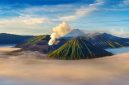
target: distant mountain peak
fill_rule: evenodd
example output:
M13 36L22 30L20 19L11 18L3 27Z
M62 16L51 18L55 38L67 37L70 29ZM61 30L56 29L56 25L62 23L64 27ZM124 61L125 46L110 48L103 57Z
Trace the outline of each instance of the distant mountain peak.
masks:
M74 29L72 30L67 34L63 37L70 37L75 38L76 37L85 36L85 33L79 29Z

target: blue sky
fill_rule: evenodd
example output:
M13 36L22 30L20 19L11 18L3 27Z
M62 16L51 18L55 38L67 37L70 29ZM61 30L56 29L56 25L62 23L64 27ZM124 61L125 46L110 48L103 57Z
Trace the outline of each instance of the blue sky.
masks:
M54 27L63 21L67 21L73 29L81 29L89 32L90 31L97 31L108 32L117 35L127 37L129 37L129 0L1 0L0 3L0 33L7 33L20 34L29 35L50 34L53 27Z

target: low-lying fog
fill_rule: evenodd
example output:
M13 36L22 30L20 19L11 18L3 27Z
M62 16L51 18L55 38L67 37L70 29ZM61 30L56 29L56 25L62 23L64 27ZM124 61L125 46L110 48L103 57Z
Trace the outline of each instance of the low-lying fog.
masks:
M129 47L123 47L121 48L108 49L105 49L108 51L114 54L118 54L125 53L129 52Z
M7 53L7 49L6 52L1 51L0 58L0 85L129 85L129 53L121 54L113 56L95 59L87 60L71 60L67 61L63 60L51 60L46 58L46 55L38 53L39 52L20 52L15 54L11 54ZM14 48L9 49L9 51L15 50L14 49Z

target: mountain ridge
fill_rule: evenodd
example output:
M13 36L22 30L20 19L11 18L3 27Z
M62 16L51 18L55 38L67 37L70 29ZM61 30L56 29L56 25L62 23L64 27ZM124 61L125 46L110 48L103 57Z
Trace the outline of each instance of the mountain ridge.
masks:
M22 35L12 34L4 33L0 33L0 44L19 44L33 37L33 36L26 35Z
M58 39L59 43L55 45L49 46L48 44L50 37L50 35L48 35L47 34L48 38L41 38L44 36L46 35L43 35L42 36L42 37L40 35L40 38L36 37L29 40L23 43L21 44L23 45L19 45L18 44L18 48L20 46L20 47L24 49L22 50L40 51L42 53L49 53L59 48L66 43L72 39L74 38L70 38L62 37ZM88 36L86 35L81 38L84 38L89 42L95 47L98 47L103 49L112 48L126 47L129 46L129 40L127 39L125 40L124 38L114 37L112 39L112 37L109 33L108 37L106 33L106 38L105 36L105 32L104 34L100 34L96 33L94 36L94 37L90 35L91 36L86 37ZM32 44L33 41L35 41L37 42ZM109 34L111 37L111 39L109 36L108 38ZM28 43L29 42L31 43Z
M48 57L51 58L61 59L65 60L69 60L84 59L97 58L107 56L111 56L112 54L112 53L105 51L105 50L94 46L89 42L83 38L77 37L79 38L75 38L67 42L62 46L56 50L48 54Z

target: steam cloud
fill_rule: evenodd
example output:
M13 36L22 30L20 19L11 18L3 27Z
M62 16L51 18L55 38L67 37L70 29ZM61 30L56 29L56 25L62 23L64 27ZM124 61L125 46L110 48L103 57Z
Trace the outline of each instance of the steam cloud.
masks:
M50 45L56 44L60 41L57 40L58 38L63 36L70 32L71 30L70 26L67 24L69 23L63 22L57 26L54 28L53 27L53 32L50 37L51 37L51 38L48 43Z

